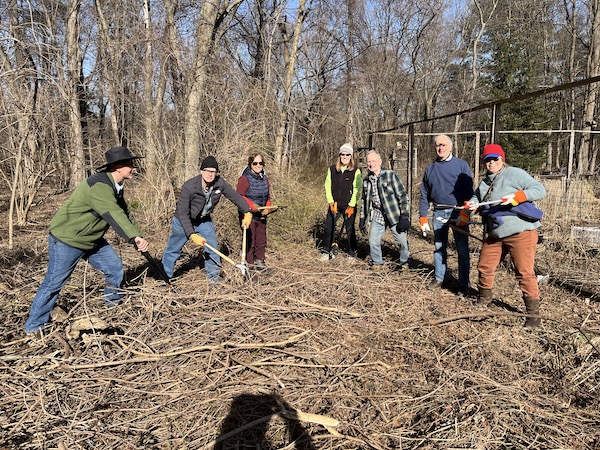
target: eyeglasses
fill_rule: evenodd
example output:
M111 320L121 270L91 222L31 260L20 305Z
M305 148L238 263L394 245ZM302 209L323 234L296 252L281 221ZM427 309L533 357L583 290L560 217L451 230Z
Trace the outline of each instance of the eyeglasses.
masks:
M212 169L203 169L203 171L209 173L207 174L211 174L216 175L217 171L218 170Z
M352 155L350 154L343 153L339 155L341 156L339 157L349 157Z
M260 161L262 162L258 162L254 161L253 163L252 161L252 166L264 166L264 162Z
M484 161L484 163L495 162L499 160L499 157L489 157L491 158L486 158Z

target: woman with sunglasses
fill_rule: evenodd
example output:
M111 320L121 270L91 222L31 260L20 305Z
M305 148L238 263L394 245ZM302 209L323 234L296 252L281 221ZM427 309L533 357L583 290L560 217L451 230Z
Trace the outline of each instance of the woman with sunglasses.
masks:
M253 153L248 159L248 165L244 169L237 183L237 192L243 196L253 212L253 216L249 229L249 235L247 240L246 257L248 264L253 266L257 269L262 270L266 269L265 260L267 241L267 237L266 228L269 209L257 209L260 207L271 206L270 193L270 184L267 176L264 170L265 161L261 153Z
M332 251L337 220L342 216L344 221L342 227L345 227L348 241L348 256L355 257L357 253L357 241L355 229L356 207L361 186L361 172L355 166L353 158L353 148L351 144L345 143L340 148L337 162L328 168L325 184L326 199L329 205L325 222L324 233L319 261L328 261L336 256L337 247Z
M473 197L465 206L481 203L493 202L489 205L481 206L478 210L484 224L485 237L480 254L478 266L479 278L478 282L479 296L477 303L487 305L492 302L492 291L496 268L507 253L511 256L514 266L515 274L520 287L528 316L525 323L526 327L538 327L542 321L539 316L540 300L539 288L534 268L536 247L538 240L538 229L541 225L542 212L534 206L533 201L541 200L546 194L545 188L523 169L508 166L505 161L505 153L499 144L489 144L484 147L483 159L487 172L477 189ZM457 221L467 222L471 211L477 210L475 205L463 210Z

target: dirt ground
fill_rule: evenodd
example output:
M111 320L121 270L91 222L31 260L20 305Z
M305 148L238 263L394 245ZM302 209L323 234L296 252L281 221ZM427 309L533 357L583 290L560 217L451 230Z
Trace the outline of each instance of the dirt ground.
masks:
M202 271L200 251L188 243L172 288L166 285L134 250L111 237L127 268L127 295L123 304L110 310L102 305L102 276L82 261L58 301L69 314L43 339L25 338L23 327L31 301L45 273L47 225L60 199L32 215L31 223L16 232L16 248L9 251L3 239L0 266L0 449L562 449L600 449L600 314L597 255L542 242L537 253L541 276L548 275L541 284L543 327L524 329L523 304L509 262L499 269L492 308L473 306L471 299L459 298L451 288L432 292L426 289L432 275L433 244L411 231L411 270L404 273L389 263L383 272L374 272L365 260L367 243L361 238L360 259L347 258L343 253L328 263L319 262L310 239L294 239L278 232L277 217L271 220L268 258L269 273L255 273L247 281L236 267L225 265L226 281L215 288L208 285ZM149 235L153 254L159 259L168 233L166 226ZM239 259L239 238L224 237L233 259ZM475 285L479 242L472 240L472 281ZM388 233L385 250L388 261L397 255ZM456 253L451 249L449 267L456 269ZM579 277L560 276L568 268Z

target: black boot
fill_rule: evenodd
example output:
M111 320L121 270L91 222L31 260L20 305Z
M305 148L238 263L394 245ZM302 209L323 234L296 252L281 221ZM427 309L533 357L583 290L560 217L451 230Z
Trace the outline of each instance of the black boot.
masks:
M540 300L529 297L523 297L526 309L526 313L530 316L526 320L524 327L538 327L541 323L541 319L539 315Z
M478 288L479 290L478 297L475 301L476 306L477 305L488 306L492 303L493 299L492 293L492 289L484 288L480 287Z

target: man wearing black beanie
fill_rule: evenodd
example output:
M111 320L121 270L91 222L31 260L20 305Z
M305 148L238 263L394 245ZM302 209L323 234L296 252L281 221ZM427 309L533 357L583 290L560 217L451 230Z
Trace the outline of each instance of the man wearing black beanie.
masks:
M218 174L219 167L216 159L212 156L206 156L200 166L200 174L186 181L183 186L178 201L170 235L162 259L162 263L166 273L169 277L173 276L175 264L185 243L190 239L197 245L203 246L207 243L214 248L218 248L216 232L211 218L211 214L223 195L236 205L243 214L242 228L248 228L252 218L250 207L240 194L222 178ZM222 281L220 274L221 257L209 248L205 246L205 262L204 269L210 284L216 284Z

